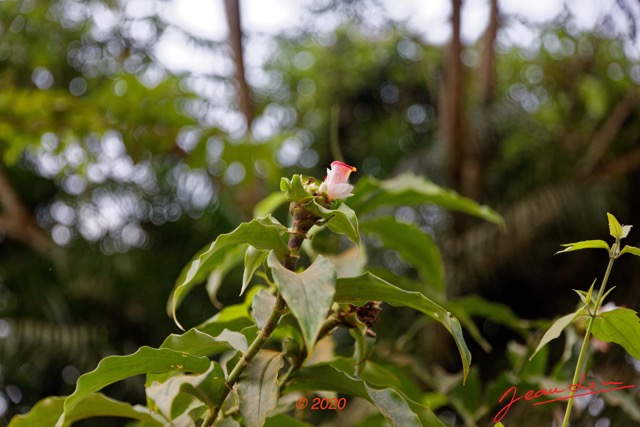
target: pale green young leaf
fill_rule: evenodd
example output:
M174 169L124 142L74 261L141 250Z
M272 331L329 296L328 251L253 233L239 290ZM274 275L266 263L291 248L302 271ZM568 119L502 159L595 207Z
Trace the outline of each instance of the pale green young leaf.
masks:
M586 295L587 297L587 292L585 291L573 289L573 291L577 293L581 300L584 304L587 304L587 300Z
M355 377L328 363L322 363L299 369L289 380L283 393L302 391L314 391L321 390L334 391L348 395L365 399L374 404L392 426L425 426L444 427L441 421L427 408L407 398L391 387L383 388L373 388L361 379ZM349 371L355 371L353 365Z
M617 287L615 286L612 287L606 291L601 299L603 302L609 294Z
M581 314L582 310L566 315L556 320L552 325L545 333L536 349L529 359L532 360L535 355L545 346L551 341L559 337L562 332L577 316Z
M154 382L145 390L148 397L165 417L170 420L177 418L185 409L181 404L179 396L184 393L194 396L212 410L221 397L225 387L225 378L223 370L217 362L212 361L209 369L202 374L196 375L181 375L172 377L163 382Z
M607 214L609 230L611 236L617 239L621 239L622 237L623 232L621 224L618 221L612 214L608 213Z
M336 269L324 256L318 256L311 266L303 272L299 274L290 271L282 266L273 251L266 260L270 269L275 283L291 311L299 322L308 351L311 352L317 336L332 304L335 291L336 279Z
M162 373L170 371L190 372L201 373L207 370L210 366L209 359L167 349L156 349L144 346L133 354L124 356L111 356L101 360L96 369L81 376L77 381L75 391L65 399L63 412L57 422L55 427L62 427L67 422L66 418L81 401L91 394L115 382L137 375L152 373Z
M595 337L601 341L612 342L619 344L634 358L640 359L640 319L635 311L625 308L619 308L614 310L605 312L595 318L592 330Z
M403 258L417 269L421 278L436 290L440 294L444 292L445 283L442 257L439 249L430 235L425 233L413 224L403 223L390 216L382 216L367 221L361 224L361 230L377 235L382 241L385 247L396 250Z
M355 244L359 246L360 244L360 237L358 220L354 211L344 203L342 203L335 209L328 209L318 204L314 198L303 206L317 216L327 221L327 227L336 233L345 235Z
M629 253L636 256L640 256L640 248L634 247L635 246L626 245L622 250L620 253L620 255L627 253Z
M497 422L494 426L495 427L505 427L501 422Z
M164 426L167 421L159 414L151 411L145 407L138 405L133 406L128 403L118 401L99 393L90 393L67 414L65 427L82 420L97 417L113 417L133 419L143 422L147 426ZM9 427L54 426L64 410L65 397L48 397L35 404L27 414L14 416L9 423Z
M244 268L242 284L240 295L242 295L248 286L255 272L262 264L266 259L270 251L259 250L250 245L249 245L245 252L244 261Z
M595 284L597 279L594 279L587 293L586 298L585 304L589 304L591 301L592 296L594 287Z
M448 311L419 292L408 292L397 287L370 273L366 273L354 278L340 278L337 282L335 298L335 302L342 302L358 304L363 304L369 301L383 301L395 306L406 306L422 312L430 316L440 323L451 333L458 348L462 361L463 371L465 381L468 374L471 360L471 356L464 339L459 321Z
M567 248L557 252L556 254L568 252L585 249L604 249L610 251L609 245L605 241L601 240L586 240L588 241L583 241L572 243L564 244L560 245Z
M359 180L353 192L354 196L350 200L350 204L354 210L361 214L372 211L381 206L413 205L427 203L434 203L442 208L466 213L496 224L505 229L504 221L498 213L484 205L480 205L471 199L462 196L454 191L445 189L422 177L411 174L403 174L388 180L380 181L368 176Z
M287 254L289 250L287 243L288 229L270 216L255 219L250 222L242 224L230 233L219 235L217 239L200 251L182 271L177 281L170 300L170 313L176 324L180 325L175 316L175 311L191 288L205 279L210 272L223 261L227 250L231 247L241 244L250 244L258 250L273 250L279 255Z
M313 197L304 187L302 175L295 174L290 181L284 177L280 187L283 192L284 192L286 201L293 202L303 203L307 201Z
M247 427L260 427L264 425L267 413L276 407L279 397L278 371L283 367L283 358L280 352L269 350L260 350L253 359L240 378L236 386L241 414Z
M623 225L622 228L621 238L626 238L631 230L631 228L634 226L630 225Z

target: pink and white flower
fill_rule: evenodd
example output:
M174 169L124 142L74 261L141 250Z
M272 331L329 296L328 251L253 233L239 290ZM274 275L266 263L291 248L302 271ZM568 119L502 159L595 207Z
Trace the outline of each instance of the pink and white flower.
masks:
M331 169L327 169L327 176L319 188L319 193L326 195L328 200L334 200L349 197L353 195L351 192L354 187L348 183L348 178L351 173L356 171L356 168L339 161L335 161L331 163Z

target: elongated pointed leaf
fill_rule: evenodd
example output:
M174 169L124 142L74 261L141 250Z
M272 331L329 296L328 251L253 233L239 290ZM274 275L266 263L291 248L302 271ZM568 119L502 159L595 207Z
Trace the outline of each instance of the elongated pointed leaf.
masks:
M224 279L230 271L241 263L246 251L247 245L237 245L226 251L223 258L220 263L216 265L214 269L209 274L207 278L206 289L210 299L216 308L220 309L224 306L217 300L217 294L222 284Z
M616 343L620 345L633 357L640 360L640 319L635 311L627 308L619 308L614 310L602 313L594 321L592 331L595 337L603 341Z
M577 312L571 313L560 318L554 322L550 328L546 331L541 340L541 341L529 360L533 359L534 356L547 344L554 339L558 338L562 332L576 317L582 313L582 310L578 310Z
M328 209L321 206L314 199L304 205L307 209L316 215L328 221L327 223L327 227L336 233L346 235L355 245L360 246L360 236L358 222L355 212L348 206L344 203L342 203L335 209Z
M211 271L223 261L227 249L240 244L250 244L258 250L273 250L280 256L288 253L287 239L288 229L270 216L266 217L255 219L250 222L242 224L232 232L218 236L216 240L199 252L183 270L176 283L170 303L170 313L176 322L180 326L175 316L175 311L191 288L204 280Z
M612 214L608 213L607 212L608 223L610 235L615 238L618 239L622 238L623 231L621 225L618 221Z
M359 215L372 211L381 206L415 205L431 202L445 209L463 212L483 219L496 224L504 229L504 221L500 215L489 207L478 204L471 199L462 196L451 190L444 189L424 178L411 174L403 174L389 180L381 181L368 177L359 180L354 191L354 195L349 201L351 206Z
M410 263L418 270L420 277L440 293L444 293L444 268L441 253L431 236L423 232L416 225L398 222L394 217L382 216L362 223L360 227L364 231L377 235L387 248L395 249L406 261Z
M133 354L125 356L111 356L102 360L94 370L79 377L75 391L64 401L64 410L55 427L62 427L66 421L66 416L72 412L76 405L92 393L97 391L108 385L132 376L150 373L161 373L172 371L192 372L201 373L207 370L210 365L209 360L205 357L197 357L183 352L179 352L167 349L156 349L144 346Z
M317 336L332 304L335 291L336 273L334 266L323 256L318 256L312 265L302 273L297 274L284 268L272 252L266 261L271 271L276 284L291 311L299 322L308 351L311 352Z
M242 295L248 286L255 272L262 264L266 259L270 251L262 251L257 249L250 245L245 251L244 262L244 268L242 285L240 295Z
M620 254L621 255L627 253L628 253L632 254L636 256L640 256L640 248L634 247L635 246L626 245L622 250Z
M172 334L166 338L160 347L187 353L196 356L209 356L233 349L237 350L241 352L246 352L248 345L245 337L241 333L225 329L215 337L194 328L180 335Z
M292 376L283 393L298 391L314 391L321 390L334 391L352 396L364 398L376 406L392 426L436 426L444 427L443 423L427 408L403 396L392 388L374 388L368 385L362 380L342 371L328 363L324 363L302 368Z
M187 393L197 398L211 409L213 409L222 396L225 386L225 379L223 370L217 362L212 361L209 369L202 374L196 375L181 375L172 377L162 383L155 382L146 389L147 395L164 416L171 420L176 419L186 408L180 407L178 398L181 393Z
M471 355L464 340L460 323L454 316L442 307L418 292L411 292L405 291L369 273L354 278L338 278L334 302L365 303L369 301L383 301L395 306L407 306L427 314L442 324L452 335L458 348L462 360L464 380L468 374L471 360Z
M275 408L278 402L279 395L278 372L283 367L283 362L282 353L269 350L261 350L256 355L240 378L236 388L238 394L240 409L247 427L259 427L263 426L268 412Z
M116 417L134 419L144 422L148 426L164 426L167 422L160 415L152 412L145 407L138 405L133 406L127 403L118 401L99 393L91 393L68 413L66 419L67 425L85 419L97 417ZM64 409L65 397L49 397L40 401L26 414L13 417L9 423L9 427L21 427L52 426L56 424Z
M605 241L601 240L588 240L584 241L566 244L560 245L567 248L557 252L556 254L568 252L585 249L594 249L592 248L600 249L604 249L610 251L609 245Z

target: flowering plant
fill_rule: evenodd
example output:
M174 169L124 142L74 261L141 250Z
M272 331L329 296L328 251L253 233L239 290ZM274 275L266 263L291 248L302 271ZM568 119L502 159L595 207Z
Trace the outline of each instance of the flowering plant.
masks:
M213 298L228 272L238 265L244 271L238 288L245 301L222 308L216 315L181 334L171 334L158 348L142 347L130 355L103 358L95 370L81 376L71 396L46 398L25 415L14 417L9 427L40 425L66 426L75 421L95 416L115 416L136 419L139 426L262 426L299 426L309 397L319 401L319 409L343 410L354 397L366 400L379 410L376 416L395 426L444 426L431 409L422 403L425 398L394 363L373 361L376 334L373 330L384 304L413 308L444 327L452 336L460 356L463 382L468 374L471 360L460 322L447 308L441 256L430 236L413 226L389 217L372 215L378 207L436 202L499 224L502 219L492 210L416 176L406 174L384 182L364 177L355 189L347 180L355 168L341 162L333 162L323 183L298 175L281 179L281 192L275 200L288 201L292 227L287 227L271 215L276 206L272 203L258 207L262 215L217 238L195 255L178 277L168 308L179 327L176 313L193 287L207 281L207 290ZM428 285L406 289L365 270L366 248L361 239L361 228L367 233L375 234L413 263ZM117 401L98 392L109 384L140 374L146 375L147 407ZM327 229L352 247L343 252L325 253L309 244L311 238ZM345 333L351 337L351 351L337 353L332 336ZM474 339L484 342L474 325L460 309L462 323ZM351 207L339 200L348 197ZM360 225L356 211L365 221Z

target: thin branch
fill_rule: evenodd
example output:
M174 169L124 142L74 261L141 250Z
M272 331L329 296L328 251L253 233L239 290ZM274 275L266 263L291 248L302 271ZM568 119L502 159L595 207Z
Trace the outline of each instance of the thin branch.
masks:
M4 166L0 163L0 201L3 209L0 218L0 228L4 230L7 236L24 244L45 257L51 259L55 259L54 248L55 246L51 240L38 225L29 210L24 204L13 187L8 178Z
M239 0L225 0L225 7L229 32L229 41L235 66L235 79L238 86L238 97L240 109L245 118L248 130L251 129L254 116L254 111L250 96L250 92L249 87L246 81L242 39L243 35L241 25L241 21Z

